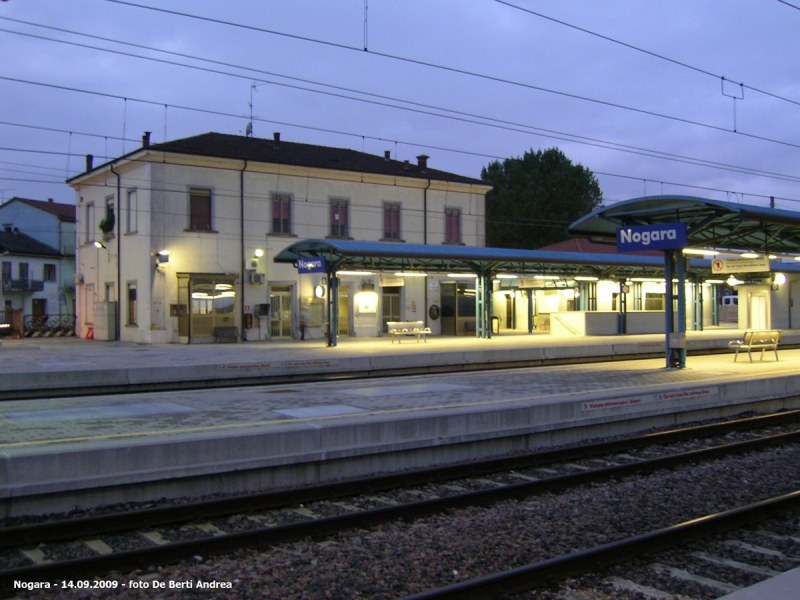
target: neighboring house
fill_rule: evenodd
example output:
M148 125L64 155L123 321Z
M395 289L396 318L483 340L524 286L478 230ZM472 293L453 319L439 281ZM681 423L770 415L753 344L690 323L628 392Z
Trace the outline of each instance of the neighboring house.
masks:
M60 203L19 198L12 198L0 207L0 243L2 247L2 273L3 287L0 302L5 313L13 309L21 311L29 325L32 318L41 324L45 315L53 319L63 317L58 323L59 332L67 321L73 322L75 311L75 233L76 229L75 206Z
M484 196L491 188L480 180L428 168L424 154L414 164L352 150L288 142L276 134L273 140L211 133L150 146L146 133L141 148L96 168L88 155L86 172L67 181L76 190L78 215L77 245L78 325L80 336L148 343L200 343L233 336L253 340L322 336L324 275L299 273L292 265L272 263L273 256L297 240L325 238L436 244L485 245ZM361 273L340 276L340 335L380 336L387 320L424 320L429 307L439 301L439 279ZM374 290L375 301L358 301L355 295L361 290Z

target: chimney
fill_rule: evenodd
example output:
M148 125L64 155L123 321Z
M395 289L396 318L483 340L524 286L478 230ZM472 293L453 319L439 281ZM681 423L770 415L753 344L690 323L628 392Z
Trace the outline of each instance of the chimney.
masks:
M391 157L391 151L389 150L385 150L384 153L384 157L386 161L389 161Z
M86 170L87 172L92 170L93 166L93 155L91 154L87 154L86 157Z
M143 133L142 140L142 148L146 148L150 146L150 138L151 132L147 131Z
M274 148L278 150L280 143L280 132L274 132L273 136L274 144Z
M424 172L427 168L427 160L430 156L422 154L418 156L417 155L418 165L419 169Z
M48 198L48 202L50 203L54 203L54 199L52 198Z
M405 160L403 165L403 169L406 171L410 170L410 165L409 160Z

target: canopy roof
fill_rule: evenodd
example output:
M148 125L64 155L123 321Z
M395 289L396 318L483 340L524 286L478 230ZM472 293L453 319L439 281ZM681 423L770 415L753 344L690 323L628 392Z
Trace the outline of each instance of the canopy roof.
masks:
M663 196L643 197L617 203L597 210L573 223L567 230L572 235L591 238L614 238L618 227L686 222L689 246L728 249L749 250L766 253L775 252L800 253L800 212L718 201L688 196Z
M312 239L295 243L278 254L273 261L280 263L293 263L302 258L324 257L330 271L354 269L377 271L395 271L412 270L439 273L474 273L487 275L492 273L535 274L555 274L567 276L592 276L604 278L663 275L664 258L647 256L583 253L460 246L407 244L402 243ZM692 269L696 275L709 273L708 261L702 261Z

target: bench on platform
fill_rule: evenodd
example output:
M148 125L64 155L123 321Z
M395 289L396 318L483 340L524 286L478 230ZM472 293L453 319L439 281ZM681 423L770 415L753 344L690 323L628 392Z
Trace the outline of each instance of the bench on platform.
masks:
M425 326L423 321L410 321L406 322L387 322L387 331L392 337L392 344L396 338L399 344L402 335L417 336L417 342L419 342L421 337L427 343L427 335L431 333L431 329Z
M233 326L220 326L214 328L214 337L216 343L237 343L239 338L239 331L237 327Z
M781 335L781 331L777 330L771 330L767 331L746 331L742 340L737 340L729 342L728 347L736 349L734 363L738 359L738 353L742 350L747 350L751 363L752 361L752 350L761 350L761 361L763 361L764 352L770 350L775 352L776 360L778 359L777 347L780 341Z

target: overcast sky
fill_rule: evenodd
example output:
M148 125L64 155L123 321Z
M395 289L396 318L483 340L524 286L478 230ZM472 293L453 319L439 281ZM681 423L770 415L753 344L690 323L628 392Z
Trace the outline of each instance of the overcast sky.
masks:
M256 137L269 137L278 130L284 140L351 148L413 161L418 154L428 154L430 167L476 177L489 161L555 146L597 174L607 203L660 193L690 195L766 206L774 195L776 207L800 210L800 34L800 1L762 0L509 0L244 0L217 2L190 0L2 0L0 8L0 200L19 197L74 203L74 193L64 180L83 171L87 152L96 156L95 163L137 149L146 130L156 143L212 131L244 135L251 114Z

